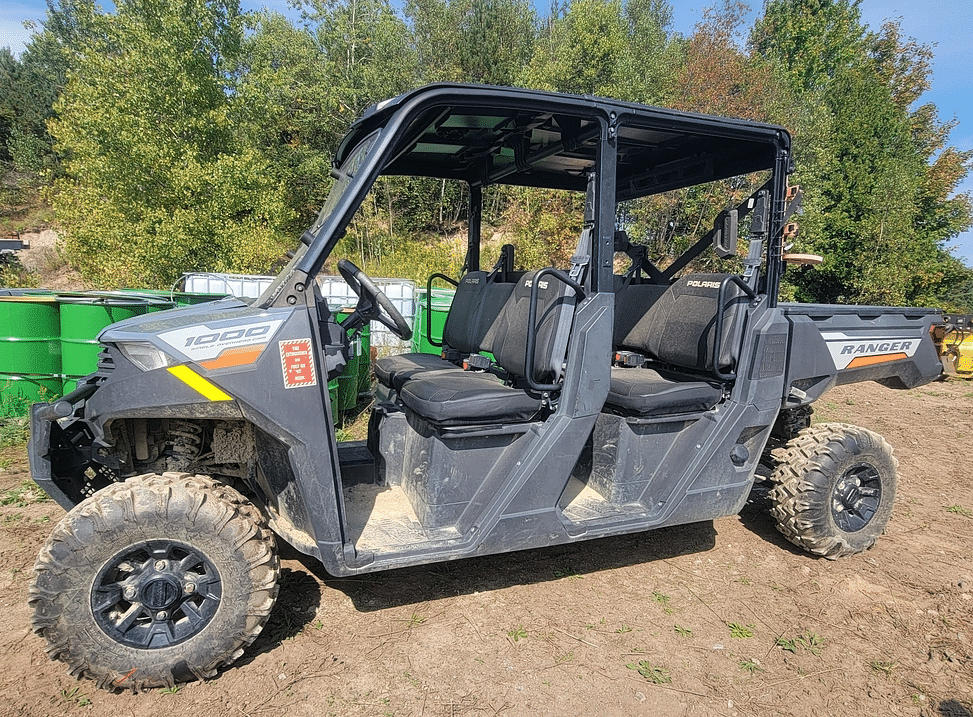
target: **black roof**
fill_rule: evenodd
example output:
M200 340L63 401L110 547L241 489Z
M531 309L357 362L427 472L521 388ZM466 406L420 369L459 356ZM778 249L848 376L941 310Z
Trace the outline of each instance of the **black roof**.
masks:
M605 126L617 134L617 198L626 199L772 168L780 150L789 151L790 137L783 127L743 120L689 113L590 96L569 95L505 87L441 84L427 86L371 107L355 122L336 153L336 164L365 136L384 125L398 134L395 156L382 173L457 179L485 185L498 183L584 191L587 174L595 165L599 136Z

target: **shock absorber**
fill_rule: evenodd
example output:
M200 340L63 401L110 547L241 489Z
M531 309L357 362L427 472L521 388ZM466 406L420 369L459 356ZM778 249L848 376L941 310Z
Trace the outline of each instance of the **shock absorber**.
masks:
M203 450L203 428L199 423L177 419L170 419L168 436L169 454L166 460L167 470L188 472Z

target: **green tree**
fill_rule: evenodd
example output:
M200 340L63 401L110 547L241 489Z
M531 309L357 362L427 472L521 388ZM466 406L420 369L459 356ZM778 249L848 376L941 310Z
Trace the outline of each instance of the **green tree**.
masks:
M972 224L968 195L951 196L966 174L970 156L947 146L950 125L939 124L934 108L914 104L929 86L931 50L903 36L897 23L886 23L878 34L861 24L858 3L845 0L772 0L750 35L753 55L780 67L801 105L809 109L800 113L792 124L799 153L798 176L809 199L799 241L802 249L823 255L826 261L819 269L803 269L789 275L793 295L803 300L898 304L935 304L951 282L963 280L943 244Z
M527 86L561 92L610 96L624 96L624 70L629 66L627 24L622 12L621 0L575 0L569 7L565 16L552 22L546 35L537 44L536 51L523 79Z
M323 119L337 129L335 136L339 138L349 124L371 105L412 88L416 74L416 58L411 46L408 28L387 0L305 0L300 5L305 28L313 37L324 63L324 72L330 87L328 114Z
M673 81L673 76L682 59L682 38L676 38L671 31L672 9L667 0L627 0L623 8L624 18L627 24L628 47L620 69L624 81L619 89L624 93L619 98L648 104L671 105L677 96Z
M167 286L186 270L262 272L281 252L280 229L290 219L279 189L260 154L238 138L234 89L245 20L235 0L129 0L118 3L116 14L96 13L92 19L97 31L80 43L77 61L55 109L59 115L51 124L60 151L66 155L66 176L55 183L54 207L63 230L68 256L87 278L104 285Z
M515 84L523 66L529 62L533 52L536 16L529 0L407 0L404 7L405 16L409 20L415 50L419 59L419 81L423 83L446 81L507 85Z
M310 224L325 198L331 183L330 174L332 153L346 128L347 123L336 110L334 90L322 49L309 30L296 28L280 14L263 14L244 43L235 103L240 120L236 134L249 146L255 148L265 160L269 171L285 189L284 193L295 220L290 232L297 235Z

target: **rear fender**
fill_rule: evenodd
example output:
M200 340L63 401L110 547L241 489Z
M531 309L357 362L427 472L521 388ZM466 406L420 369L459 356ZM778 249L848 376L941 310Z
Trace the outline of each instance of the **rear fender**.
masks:
M875 381L891 388L908 389L939 379L944 371L931 333L932 326L941 321L941 315L937 310L920 308L779 304L790 325L791 336L786 387L789 392L785 402L786 407L811 403L832 386L865 381Z

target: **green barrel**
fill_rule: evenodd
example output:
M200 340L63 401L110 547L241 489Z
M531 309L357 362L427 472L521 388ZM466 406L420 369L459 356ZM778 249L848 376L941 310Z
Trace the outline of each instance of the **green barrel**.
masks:
M417 303L412 342L412 352L432 354L439 355L442 349L430 342L427 336L427 313L431 319L431 338L441 344L446 320L454 294L454 290L438 289L433 289L431 297L427 296L426 290L417 290Z
M181 307L192 306L219 300L227 297L227 294L197 293L180 292L173 295L177 307Z
M50 402L53 398L61 395L61 379L56 376L23 376L5 373L0 373L0 416L20 416L27 415L31 404L38 401Z
M62 379L62 394L66 396L77 388L78 382L82 377L72 377L64 376Z
M192 306L225 298L228 294L222 294L183 292L178 292L167 290L141 289L125 289L118 293L121 298L130 298L134 299L143 298L149 300L150 306L149 311L156 311L176 307L183 307Z
M127 298L120 296L83 296L75 295L60 297L61 333L61 368L67 382L94 372L97 366L97 358L101 348L96 338L102 329L116 322L141 315L164 306L165 302L150 301L144 298Z
M360 336L350 342L348 362L342 374L337 377L337 410L342 411L353 410L358 403L359 369L361 358L361 342ZM334 313L337 323L342 323L353 313L353 309L343 309Z
M348 411L356 408L358 397L358 378L357 373L351 375L346 371L337 377L337 406L340 411Z
M9 375L17 376L30 375L57 375L61 373L60 323L58 302L55 297L42 295L24 295L18 296L0 297L0 368Z
M337 409L338 395L338 383L337 379L332 379L328 384L329 399L334 423L337 424L339 421L339 414Z
M371 366L370 325L366 324L363 328L360 334L360 351L358 367L358 392L359 396L370 393L372 379Z

